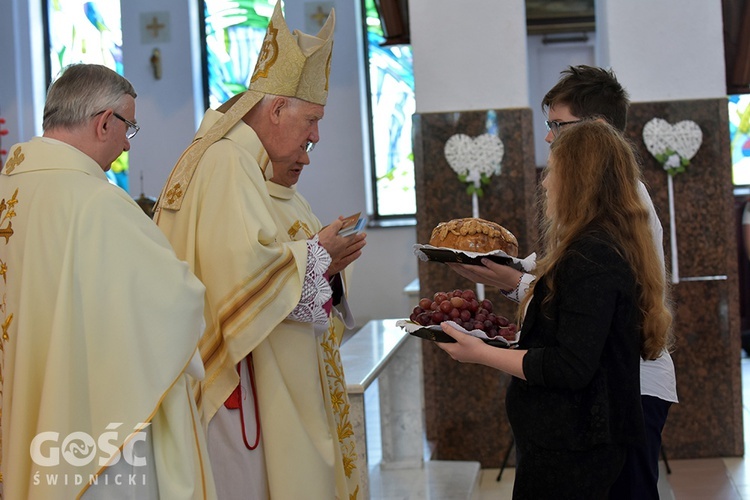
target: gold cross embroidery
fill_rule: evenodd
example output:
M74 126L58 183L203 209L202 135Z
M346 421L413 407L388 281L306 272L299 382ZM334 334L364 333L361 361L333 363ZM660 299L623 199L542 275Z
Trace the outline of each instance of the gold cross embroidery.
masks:
M182 197L183 193L181 189L180 183L176 183L166 194L167 196L167 200L168 204L172 204L178 198Z
M7 245L10 237L14 234L11 220L16 214L14 207L18 202L17 198L18 190L17 188L11 199L7 201L4 199L0 201L0 215L2 215L2 219L0 219L0 224L1 224L7 221L7 226L0 228L0 237L5 237Z
M12 173L16 166L18 166L25 160L25 155L21 151L21 146L15 149L13 153L13 157L8 160L6 164L6 171L8 174Z

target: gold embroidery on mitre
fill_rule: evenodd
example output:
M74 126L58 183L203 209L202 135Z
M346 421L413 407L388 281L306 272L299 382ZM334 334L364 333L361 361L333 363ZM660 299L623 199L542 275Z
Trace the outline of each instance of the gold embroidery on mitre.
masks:
M293 97L317 104L325 105L328 91L327 63L330 59L333 43L333 34L335 23L335 12L332 8L326 22L317 35L310 35L295 30L293 34L287 25L278 1L271 17L258 61L252 77L249 89L260 93Z
M255 69L250 82L254 82L260 78L267 78L270 70L273 66L277 59L279 54L279 45L277 39L278 29L273 27L273 22L272 19L269 23L266 36L263 43Z
M21 145L14 150L13 155L6 163L6 171L9 175L15 168L15 167L20 165L25 159L25 155L22 152Z

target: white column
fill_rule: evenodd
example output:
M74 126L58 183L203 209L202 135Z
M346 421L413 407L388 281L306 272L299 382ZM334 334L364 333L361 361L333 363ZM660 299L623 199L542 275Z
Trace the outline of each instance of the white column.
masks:
M417 113L499 109L529 106L528 89L525 6L524 0L465 0L458 2L427 0L409 0L411 39L413 54Z
M629 92L633 102L645 102L712 98L726 96L723 35L722 6L720 1L694 0L596 0L596 21L598 42L597 65L613 68L620 81L624 83Z
M418 468L422 466L424 453L424 414L423 405L421 340L414 336L406 339L378 379L380 402L382 456L381 467L388 469Z

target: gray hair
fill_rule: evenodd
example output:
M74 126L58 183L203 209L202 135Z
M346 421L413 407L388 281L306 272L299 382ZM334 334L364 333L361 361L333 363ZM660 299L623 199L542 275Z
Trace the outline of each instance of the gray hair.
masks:
M137 94L129 81L114 71L102 65L90 64L74 64L65 68L61 76L50 85L44 110L42 127L45 131L59 127L67 128L81 126L92 117L104 110L117 107L125 95L129 95L136 99Z

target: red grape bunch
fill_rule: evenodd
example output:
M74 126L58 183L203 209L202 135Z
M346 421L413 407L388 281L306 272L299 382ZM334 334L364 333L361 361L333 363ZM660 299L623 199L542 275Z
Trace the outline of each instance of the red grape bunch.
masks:
M450 320L467 330L483 330L488 337L493 338L500 336L510 341L516 341L517 326L502 315L493 313L493 306L490 300L486 299L479 302L474 291L469 289L465 290L457 289L451 292L436 292L432 298L421 298L418 305L413 309L410 320L423 326L439 325L441 322Z

